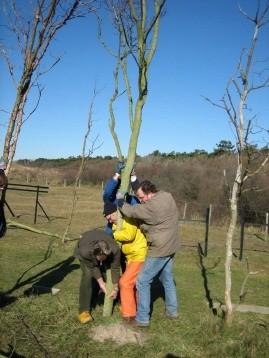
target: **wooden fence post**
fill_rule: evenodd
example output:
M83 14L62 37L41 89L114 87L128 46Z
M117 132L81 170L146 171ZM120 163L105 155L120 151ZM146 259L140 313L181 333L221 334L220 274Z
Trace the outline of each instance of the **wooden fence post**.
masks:
M27 192L35 192L36 194L34 212L34 224L36 224L37 219L37 215L38 205L48 220L50 220L50 219L40 202L39 199L39 194L42 193L48 193L48 191L49 187L45 186L33 185L24 184L8 183L7 190L11 190ZM13 212L8 204L5 199L5 201L4 202L13 217L15 216L14 212Z
M265 222L266 220L265 227L265 241L269 240L268 239L269 225L269 214L267 211L266 215L266 219Z
M35 211L34 224L36 224L37 214L37 208L39 200L38 201L39 197L39 186L37 186L36 196Z
M183 220L185 220L187 208L187 202L185 202L184 205L183 216Z
M209 228L209 224L210 212L210 208L207 208L206 211L206 218L205 225L206 223L205 237L204 254L205 258L207 256L208 248L208 244Z
M66 187L66 179L64 179L64 181L63 186Z
M213 207L211 203L209 206L209 220L208 218L209 223L208 223L210 227L211 224L212 210Z

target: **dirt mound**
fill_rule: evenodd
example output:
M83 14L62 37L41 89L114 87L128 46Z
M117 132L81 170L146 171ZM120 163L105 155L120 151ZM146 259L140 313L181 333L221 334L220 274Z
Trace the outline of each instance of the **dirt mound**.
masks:
M91 329L90 332L90 337L94 340L101 342L110 339L116 342L117 344L122 345L129 343L137 344L141 346L143 345L147 338L144 331L139 332L127 327L122 323L115 323L117 324L105 325L100 325Z

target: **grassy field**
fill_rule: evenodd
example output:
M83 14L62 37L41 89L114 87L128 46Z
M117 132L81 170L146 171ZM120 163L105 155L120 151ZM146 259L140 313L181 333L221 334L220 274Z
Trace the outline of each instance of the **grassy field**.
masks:
M200 224L180 224L180 231L182 246L176 257L174 270L180 304L180 320L171 321L164 318L164 307L162 298L156 295L154 299L151 326L143 331L144 344L134 344L128 343L121 345L112 340L102 342L92 339L92 328L100 326L104 333L107 327L122 324L117 303L111 318L102 318L102 305L96 305L93 312L94 322L87 325L80 325L76 320L80 274L79 264L72 256L76 240L65 244L58 239L16 228L9 228L5 237L0 240L0 284L1 298L0 356L9 357L132 357L153 357L157 358L170 357L194 358L199 357L268 357L269 346L268 339L269 316L250 313L235 313L233 324L230 328L224 326L221 312L211 310L211 302L223 302L224 290L225 227L211 227L209 234L209 250L206 258L200 255L197 248L199 241L203 247L205 228ZM252 271L244 287L243 304L269 306L268 297L269 290L268 269L268 244L264 241L262 232L249 228L246 236L244 260L238 261L238 254L239 241L237 236L234 243L233 278L233 301L238 304L241 288L248 271ZM72 188L51 187L48 194L42 194L40 201L50 218L49 222L39 210L37 225L33 225L35 198L33 193L7 192L7 201L17 217L13 219L6 208L6 214L9 219L53 233L62 234L65 230L71 206L72 196ZM69 236L74 239L79 237L81 232L104 225L102 214L101 187L83 187L79 191L75 214ZM55 296L46 291L43 287L55 287L61 289ZM39 287L38 295L32 287Z

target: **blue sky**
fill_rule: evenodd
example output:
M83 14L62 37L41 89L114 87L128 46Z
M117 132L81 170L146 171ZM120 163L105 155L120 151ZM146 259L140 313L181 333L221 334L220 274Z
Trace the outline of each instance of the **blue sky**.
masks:
M158 48L150 68L148 98L143 111L143 120L137 150L138 155L145 155L157 150L161 152L190 152L198 149L213 150L216 144L223 139L234 141L233 133L224 112L205 101L203 95L217 101L222 97L228 79L235 69L242 48L249 46L252 35L252 25L239 13L236 0L168 0L166 14L161 23ZM90 17L70 23L60 32L49 51L48 56L64 55L61 62L40 80L45 89L38 109L30 119L24 124L18 145L15 159L55 158L81 155L82 143L86 129L89 104L95 83L99 92L95 102L94 113L94 124L91 138L99 137L100 148L93 155L116 155L116 150L108 126L108 102L113 89L113 80L112 73L114 62L112 57L106 52L97 39L95 17ZM264 89L250 96L251 114L256 113L261 126L269 128L269 89ZM115 106L117 118L117 129L123 153L127 154L129 138L128 111L125 101L123 97ZM15 90L8 76L5 64L0 62L1 79L0 86L0 108L10 112L14 100ZM261 35L257 50L257 60L269 60L268 26ZM8 118L5 112L0 112L0 144L2 148ZM116 45L116 40L108 22L105 22L105 35L111 46ZM253 14L256 0L239 0L242 7ZM259 136L259 146L265 145L264 136ZM34 102L34 96L31 97L28 110Z

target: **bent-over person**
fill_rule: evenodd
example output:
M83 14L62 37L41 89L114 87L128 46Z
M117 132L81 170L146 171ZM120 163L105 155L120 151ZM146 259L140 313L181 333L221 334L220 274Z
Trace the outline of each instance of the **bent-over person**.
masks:
M92 283L92 279L95 279L98 283L100 289L112 299L116 299L118 292L118 283L120 275L120 248L113 238L102 230L95 229L95 230L88 231L82 234L80 239L75 249L74 256L79 259L82 272L80 285L79 298L79 310L78 319L80 323L86 323L93 320L91 313ZM106 285L103 275L107 268L110 268L112 277L113 289L111 293L107 292Z

